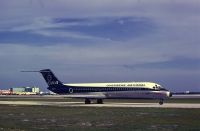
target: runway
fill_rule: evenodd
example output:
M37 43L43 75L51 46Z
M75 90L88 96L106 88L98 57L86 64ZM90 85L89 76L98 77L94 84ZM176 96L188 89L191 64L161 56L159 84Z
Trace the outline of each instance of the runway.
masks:
M0 95L0 98L45 98L49 99L60 98L68 98L68 95ZM184 98L200 98L200 94L175 94L171 97L172 99L175 98L181 99Z
M185 98L200 98L200 94L184 94L180 95L182 94L177 94L176 96L176 94L172 96L172 98L176 98L180 99Z
M0 105L10 105L14 106L23 105L35 105L48 106L65 107L117 107L122 107L136 108L140 107L151 108L200 108L200 103L194 103L196 104L188 103L165 103L162 105L157 104L159 103L123 103L111 102L107 102L103 104L85 104L82 102L55 102L37 101L0 101Z
M172 95L174 96L170 99L175 100L173 99L179 100L190 99L190 102L183 103L179 103L176 101L168 103L167 102L162 105L157 104L159 103L148 102L150 103L145 102L145 103L141 101L141 103L137 102L125 102L119 101L121 102L115 101L105 101L104 104L94 104L96 103L90 104L84 104L84 102L77 101L73 101L73 99L72 98L70 102L68 101L63 101L63 99L67 99L66 97L68 96L64 95L43 95L45 96L35 95L27 96L9 95L5 96L1 95L0 98L0 105L10 105L14 106L23 105L35 105L48 106L67 107L124 107L135 108L139 107L156 108L200 108L200 103L189 103L192 101L200 98L200 95L199 94L195 95ZM60 101L55 101L55 99L58 100ZM44 101L47 100L49 101Z

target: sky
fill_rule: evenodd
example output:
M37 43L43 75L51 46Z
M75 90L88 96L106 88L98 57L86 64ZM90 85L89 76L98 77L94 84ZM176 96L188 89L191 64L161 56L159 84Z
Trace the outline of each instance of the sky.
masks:
M122 0L36 0L0 0L0 89L7 89L12 87L25 86L39 86L41 90L45 90L47 86L40 73L22 73L21 70L30 70L51 69L62 82L67 83L102 82L146 81L159 83L167 89L174 92L181 91L200 91L200 0L194 0Z

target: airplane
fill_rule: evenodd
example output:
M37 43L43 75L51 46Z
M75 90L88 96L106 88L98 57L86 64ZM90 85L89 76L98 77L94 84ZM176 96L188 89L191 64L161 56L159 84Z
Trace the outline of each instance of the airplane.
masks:
M105 83L89 83L65 84L60 81L54 74L50 69L42 69L44 70L36 71L21 71L24 72L40 72L48 85L47 89L57 94L66 95L67 97L76 98L81 98L85 99L85 104L91 104L91 99L95 99L97 100L97 104L103 104L103 99L157 99L159 100L159 104L162 105L164 100L172 96L172 93L160 85L156 83L150 82L125 82Z

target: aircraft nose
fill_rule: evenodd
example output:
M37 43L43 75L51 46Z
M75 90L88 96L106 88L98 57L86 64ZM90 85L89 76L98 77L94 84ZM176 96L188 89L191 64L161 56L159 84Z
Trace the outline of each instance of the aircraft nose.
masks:
M167 92L167 97L172 97L172 92L167 91L169 92Z

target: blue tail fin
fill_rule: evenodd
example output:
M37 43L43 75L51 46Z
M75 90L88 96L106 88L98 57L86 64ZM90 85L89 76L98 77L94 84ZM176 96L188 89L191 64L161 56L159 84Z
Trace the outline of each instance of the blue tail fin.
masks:
M43 76L45 80L49 87L52 86L59 85L63 85L61 81L59 81L50 69L46 69L42 70L39 71Z

